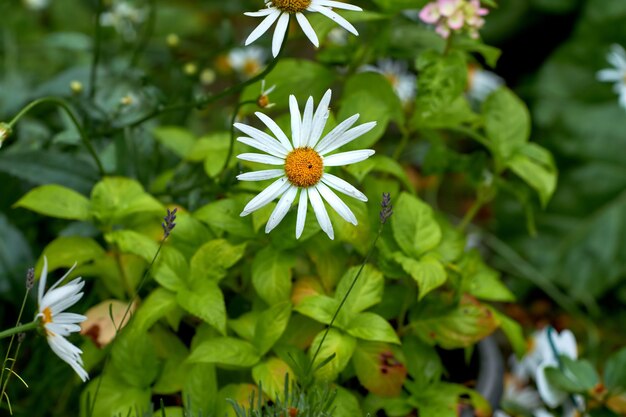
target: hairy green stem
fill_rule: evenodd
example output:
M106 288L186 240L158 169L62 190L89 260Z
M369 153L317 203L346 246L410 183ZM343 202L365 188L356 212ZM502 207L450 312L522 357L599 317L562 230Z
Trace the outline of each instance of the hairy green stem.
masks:
M85 130L79 121L70 104L64 99L56 97L44 97L33 101L24 107L8 124L11 129L25 114L26 114L36 107L42 104L52 104L58 106L64 110L78 131L84 146L85 146L92 157L96 165L101 176L105 176L105 172L101 162Z
M0 332L0 339L7 338L5 337L16 335L16 334L36 329L38 327L38 323L35 321L29 323L17 326Z

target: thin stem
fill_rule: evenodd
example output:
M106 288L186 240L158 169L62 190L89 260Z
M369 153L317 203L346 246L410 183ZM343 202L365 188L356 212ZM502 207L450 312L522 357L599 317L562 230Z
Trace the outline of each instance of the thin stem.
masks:
M90 72L89 98L93 99L96 93L97 75L97 70L99 63L101 51L101 38L102 32L100 23L101 15L103 8L103 0L97 0L97 7L95 19L94 42L94 48Z
M3 399L6 394L6 390L12 374L15 374L14 369L16 361L17 360L13 360L9 369L9 372L6 379L2 385L2 389L0 395L0 405ZM20 349L22 343L23 342L19 341L14 354L15 358L13 359L17 359ZM17 376L26 386L28 389L28 386L21 377ZM3 372L4 370L7 364L3 364Z
M0 332L0 339L1 339L20 333L36 329L38 326L38 321L34 321L29 323L17 326Z
M410 134L410 133L409 129L403 127L402 131L402 135L400 143L399 143L394 152L392 156L394 160L399 160L409 142Z
M480 196L480 194L473 203L465 215L460 223L458 224L457 229L462 232L464 231L478 213L485 203L485 199Z
M130 63L130 67L133 68L136 66L142 51L145 50L154 32L157 14L156 0L149 0L149 12L148 19L145 30L143 31L143 35L131 59Z
M105 172L101 162L85 130L72 109L70 104L66 100L56 97L44 97L33 101L24 107L8 124L11 128L26 114L39 105L49 103L60 107L65 111L78 131L84 145L92 157L98 169L101 176L105 176Z
M346 293L340 303L324 333L322 338L315 352L311 361L308 365L307 373L309 372L320 352L323 344L329 332L337 318L342 308L357 282L365 266L368 262L376 246L378 240L382 233L384 226L381 222L376 236L371 245L366 256L363 261L352 282Z
M235 127L234 125L239 111L244 105L257 103L255 100L247 100L249 101L238 102L233 112L230 125L230 140L228 152L223 166L221 170L222 174L227 168L233 153L234 148L235 136Z

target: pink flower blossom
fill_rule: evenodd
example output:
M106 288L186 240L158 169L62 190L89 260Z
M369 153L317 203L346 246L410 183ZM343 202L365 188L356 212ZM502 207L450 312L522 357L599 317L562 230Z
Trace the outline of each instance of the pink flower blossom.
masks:
M433 3L429 3L420 11L419 15L420 19L426 23L430 24L434 24L440 19L441 15L438 8L437 9L437 4Z
M434 0L422 8L419 14L420 19L426 23L435 26L435 30L442 38L448 38L452 32L461 33L466 33L473 38L479 38L478 30L484 25L485 21L482 17L489 13L489 9L481 7L480 0Z

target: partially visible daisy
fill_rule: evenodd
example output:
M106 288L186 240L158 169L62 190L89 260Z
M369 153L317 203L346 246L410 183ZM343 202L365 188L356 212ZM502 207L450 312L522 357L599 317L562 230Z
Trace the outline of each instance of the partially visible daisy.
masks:
M113 5L109 11L105 12L100 15L100 24L103 26L109 26L114 27L117 32L124 37L126 41L132 41L136 39L137 33L137 26L145 20L146 14L146 10L142 8L138 8L126 1L115 1Z
M604 69L598 72L596 76L599 81L604 82L610 82L614 83L614 92L619 95L619 102L620 106L626 109L626 52L623 47L617 44L612 44L610 53L607 56L607 61L614 67L612 68Z
M575 338L572 332L567 329L558 334L553 328L549 327L545 329L545 338L542 338L541 343L538 347L541 353L543 359L536 371L535 377L538 391L543 401L549 406L553 408L563 404L567 397L567 393L551 385L546 376L546 369L558 367L559 363L558 356L566 356L572 359L577 359L577 346Z
M259 96L257 100L257 105L261 108L271 108L275 106L275 103L271 102L269 96L275 89L277 85L273 85L267 88L266 87L266 82L264 78L261 82L261 91Z
M44 9L48 7L50 3L50 0L23 0L23 2L27 8L31 9L32 10L39 11Z
M360 7L355 6L335 0L264 0L267 8L254 12L246 12L245 15L255 17L264 17L264 20L253 31L248 37L245 42L246 46L252 43L265 33L277 20L278 22L273 36L272 47L272 53L275 58L279 53L287 31L289 21L291 15L295 15L296 19L298 23L309 40L317 47L319 47L319 40L313 28L303 13L304 11L317 12L331 19L348 31L358 36L358 33L354 26L341 16L331 9L333 8L356 11L363 11Z
M476 102L481 103L493 92L504 85L504 80L494 73L475 66L470 66L468 72L468 88L467 93L470 98Z
M46 257L44 255L44 263L38 287L38 313L36 317L40 319L45 331L48 344L55 354L73 368L84 383L88 378L88 374L83 367L83 363L81 357L82 351L67 340L66 337L75 332L80 332L81 328L78 324L86 320L85 316L63 311L72 306L82 298L83 294L82 290L84 283L81 278L77 278L64 285L60 285L71 272L72 268L44 293L46 285L48 265Z
M389 81L398 97L405 106L413 102L416 96L417 84L416 76L408 70L408 64L403 61L396 61L389 59L384 59L377 61L377 66L367 65L362 68L363 71L368 71L380 73L382 75Z
M263 48L251 46L246 48L237 48L230 51L227 58L229 66L244 78L251 78L261 72L261 71L264 66L267 59L267 53Z
M367 197L346 181L324 171L325 167L341 166L363 161L374 154L374 150L358 150L328 155L335 150L368 132L376 126L376 121L353 127L360 115L355 115L340 123L325 136L322 135L329 113L331 90L327 90L315 111L313 98L309 97L302 114L294 95L290 96L291 128L291 140L272 119L262 113L256 112L257 117L264 123L274 136L247 125L236 122L235 127L249 136L237 138L241 142L269 154L247 153L238 155L238 159L277 166L278 168L241 174L237 178L241 181L259 181L279 178L247 203L240 216L245 216L265 206L280 196L277 206L271 214L265 229L266 234L274 229L285 217L299 193L296 227L296 239L301 236L304 228L309 200L318 222L330 239L334 239L334 232L323 199L344 219L353 225L357 225L357 219L350 209L330 188L365 202Z

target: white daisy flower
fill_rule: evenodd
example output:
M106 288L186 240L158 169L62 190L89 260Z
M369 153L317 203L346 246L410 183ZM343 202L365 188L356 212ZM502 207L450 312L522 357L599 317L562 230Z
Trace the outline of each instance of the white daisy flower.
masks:
M355 6L335 0L265 0L266 8L256 12L248 12L244 15L255 17L264 17L264 20L253 31L245 41L246 46L252 43L265 33L277 20L278 22L273 36L272 49L273 56L276 57L280 51L284 39L287 31L289 20L291 15L295 15L296 19L298 23L309 40L317 47L319 47L319 40L313 28L303 13L304 11L317 12L331 19L348 31L358 36L358 32L351 23L331 9L333 8L356 11L363 11L360 7Z
M31 10L39 11L44 9L48 7L50 3L50 0L23 0L25 6Z
M267 52L263 48L251 46L246 48L237 48L230 51L228 55L228 63L232 69L246 78L251 78L261 72L262 69L267 59Z
M626 109L626 52L623 47L617 44L613 44L611 47L611 52L607 56L607 61L614 67L612 68L604 69L598 72L596 76L599 81L604 82L610 82L614 83L614 90L619 96L619 102L620 106Z
M377 61L377 66L367 65L362 68L363 71L368 71L380 73L382 75L390 82L396 94L404 105L412 103L415 98L417 89L417 83L416 76L408 70L408 66L406 62L400 61L396 61L389 59L384 59Z
M131 3L124 1L115 1L110 11L105 12L100 15L100 24L103 26L107 26L114 27L116 31L124 37L126 41L132 41L136 39L137 35L137 26L145 20L147 13L145 9L136 7Z
M575 338L572 332L566 329L560 333L549 327L545 329L545 337L541 339L538 348L543 359L541 363L537 368L535 377L538 391L545 404L553 408L563 404L567 397L567 393L551 385L547 378L545 370L551 367L558 367L558 359L557 355L562 355L573 359L577 359L577 346Z
M68 341L66 337L75 332L80 332L81 328L78 324L86 320L85 316L63 311L72 306L82 298L83 294L82 290L84 283L81 278L77 278L64 285L59 286L72 271L74 266L45 293L48 263L44 255L44 263L38 289L38 298L39 312L36 317L41 319L49 346L57 356L70 365L84 383L88 378L88 374L83 367L83 363L81 357L82 351Z
M494 73L475 66L470 66L468 72L468 88L467 93L470 99L478 103L482 103L489 95L500 87L504 85L504 80Z
M270 130L274 137L253 127L236 122L235 127L249 136L237 138L241 142L269 154L247 153L238 155L238 159L277 166L281 168L245 173L236 177L241 181L258 181L279 178L250 201L242 211L241 216L245 216L281 197L270 217L265 230L267 234L274 229L287 214L299 191L299 195L296 228L296 239L301 236L305 225L308 203L310 201L319 224L330 239L334 239L334 232L323 199L344 219L354 225L358 225L356 217L344 202L333 192L331 188L361 201L367 201L367 197L346 181L324 171L325 167L341 166L362 161L373 155L375 150L358 150L328 155L333 151L363 135L376 126L376 121L353 127L360 115L355 115L340 123L325 136L322 135L329 113L331 90L327 90L314 112L314 99L310 96L301 115L295 96L290 96L291 128L292 136L291 140L273 120L264 114L257 112L257 116Z

